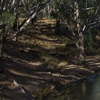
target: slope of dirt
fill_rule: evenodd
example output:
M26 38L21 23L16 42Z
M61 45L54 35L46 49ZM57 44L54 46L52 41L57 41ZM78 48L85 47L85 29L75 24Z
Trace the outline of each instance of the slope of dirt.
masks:
M83 79L99 72L100 68L100 55L96 53L97 54L92 54L92 52L90 56L86 56L86 66L84 67L76 65L70 62L74 60L74 56L75 50L72 44L71 50L69 50L69 47L65 48L67 42L72 41L64 35L60 36L55 35L54 32L54 25L55 21L53 20L50 21L46 20L42 20L37 22L34 26L28 27L27 28L22 35L18 37L18 41L16 43L15 39L12 40L7 42L5 46L4 51L2 66L5 68L4 73L7 75L1 74L0 79L0 100L31 100L32 98L36 100L42 100L52 93L56 93L60 92L63 87L68 87L72 83L78 80ZM48 24L47 22L53 22Z

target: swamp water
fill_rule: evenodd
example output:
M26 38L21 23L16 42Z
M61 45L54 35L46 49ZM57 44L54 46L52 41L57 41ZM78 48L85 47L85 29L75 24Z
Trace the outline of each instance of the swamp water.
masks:
M80 83L80 82L76 85L63 91L56 96L52 97L50 97L47 99L45 100L100 100L100 74L99 74L97 75L96 75Z

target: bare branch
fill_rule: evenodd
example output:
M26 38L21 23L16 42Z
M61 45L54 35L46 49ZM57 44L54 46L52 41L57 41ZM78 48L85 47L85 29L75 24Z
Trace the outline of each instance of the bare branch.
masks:
M67 25L69 31L71 31L71 32L75 37L75 34L73 30L69 24L65 21L63 19L64 24Z
M7 8L7 7L9 0L2 0L1 3L2 6L2 10L6 10Z
M35 12L31 11L33 12L31 16L26 20L24 20L24 22L16 33L11 36L9 36L11 37L7 39L12 39L18 35L18 33L19 33L28 25L31 20L35 18L39 11L43 9L43 8L47 6L47 4L52 0L48 0L48 1L42 4L43 5L39 4Z

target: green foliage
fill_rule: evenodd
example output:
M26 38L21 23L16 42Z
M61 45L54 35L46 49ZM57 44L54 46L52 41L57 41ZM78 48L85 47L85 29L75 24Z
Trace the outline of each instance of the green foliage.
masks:
M57 8L57 12L59 17L65 19L70 27L71 27L71 30L72 28L74 32L77 36L77 30L78 32L77 25L77 21L75 20L76 14L76 6L74 5L76 1L70 0L69 1L67 0L58 1L60 0L54 0L55 7ZM95 20L94 18L97 12L98 15L100 13L98 9L97 11L97 7L99 7L98 4L99 1L97 0L78 0L79 14L80 23L81 29L85 26L83 25L87 25L93 23ZM99 47L98 46L95 39L96 35L97 35L97 31L93 28L86 27L86 30L83 32L84 36L84 42L85 48L89 48L89 50L95 48ZM71 45L67 44L66 45L67 50L71 51L69 50L70 46ZM67 28L65 30L62 26L61 29L63 29L66 34L67 34L67 31L65 31ZM92 21L93 18L93 22ZM73 50L72 48L71 50Z
M97 35L97 31L94 29L89 29L85 31L84 34L84 42L85 48L89 48L91 50L97 46L95 39L96 35Z
M7 26L9 30L13 25L15 21L16 18L13 14L5 12L3 13L2 14L2 18L0 19L4 22L2 23L5 23Z
M58 7L59 3L57 0L54 0L54 4L56 8Z
M67 1L68 0L62 0L65 5Z
M0 6L5 9L0 9L0 13L1 17L0 15L0 20L3 21L1 22L7 26L6 32L7 31L12 27L14 22L15 22L15 14L14 13L10 13L11 6L12 0L6 0L1 2L4 2L2 3L1 4Z
M50 18L56 18L56 13L52 10L50 13Z
M92 6L96 4L97 0L88 0L88 2L87 2L89 6Z

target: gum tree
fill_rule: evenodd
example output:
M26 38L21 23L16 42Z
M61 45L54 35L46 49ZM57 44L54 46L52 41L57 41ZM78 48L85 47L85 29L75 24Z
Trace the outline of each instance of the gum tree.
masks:
M40 11L46 7L51 0L43 0L45 1L39 0L1 0L0 3L0 31L1 35L0 33L1 38L0 51L0 62L1 62L0 64L3 62L2 61L3 48L4 44L5 40L6 40L7 34L12 27L15 27L15 31L14 32L8 39L13 39L11 38L15 37L19 35L19 33L21 33L30 22L33 19L37 16ZM25 13L25 19L21 24L19 27L18 20L18 19L23 12ZM3 70L2 66L1 64L0 66L0 70L2 71Z
M75 41L78 53L76 59L78 64L84 65L85 59L84 44L85 40L84 42L84 34L88 29L89 31L91 27L92 28L99 26L100 21L99 17L100 13L100 8L98 4L99 4L98 2L100 1L96 0L83 0L85 1L81 0L54 0L54 3L57 10L60 16L60 17L69 30L70 32L71 30L72 36L73 38L74 36L76 43Z

